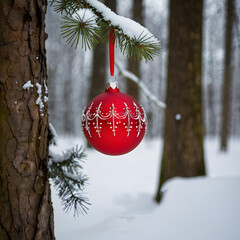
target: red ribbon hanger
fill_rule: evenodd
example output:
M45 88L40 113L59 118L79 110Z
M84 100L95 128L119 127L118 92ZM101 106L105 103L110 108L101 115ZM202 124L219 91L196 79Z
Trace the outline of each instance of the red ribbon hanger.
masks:
M111 76L114 76L114 55L115 39L115 31L111 28L109 35L109 48L110 64L110 72Z

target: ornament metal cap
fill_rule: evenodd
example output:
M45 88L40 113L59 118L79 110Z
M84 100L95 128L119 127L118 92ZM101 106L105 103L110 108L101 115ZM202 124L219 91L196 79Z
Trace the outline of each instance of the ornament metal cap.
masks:
M115 91L113 92L118 91L119 91L119 86L118 82L108 82L107 85L106 90Z

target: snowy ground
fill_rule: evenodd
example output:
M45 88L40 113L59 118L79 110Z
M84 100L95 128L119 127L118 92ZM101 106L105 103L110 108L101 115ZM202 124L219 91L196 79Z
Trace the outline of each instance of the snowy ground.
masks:
M206 161L208 176L188 179L176 178L169 181L164 185L165 193L162 203L158 205L153 202L158 180L160 157L161 142L155 140L142 143L138 148L129 154L117 157L106 156L93 150L87 151L88 159L84 166L84 171L89 177L89 185L85 191L92 204L87 215L74 218L73 213L67 214L62 211L62 206L53 189L53 200L55 212L55 230L57 240L144 240L240 240L240 140L233 140L228 154L219 154L217 141L206 141ZM67 147L77 144L81 146L81 139L60 138L57 151L61 151Z

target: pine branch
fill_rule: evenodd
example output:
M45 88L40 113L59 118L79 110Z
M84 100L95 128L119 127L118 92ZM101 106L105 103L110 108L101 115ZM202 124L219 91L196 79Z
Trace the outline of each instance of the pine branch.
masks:
M121 75L127 78L137 84L137 85L142 92L146 95L148 99L154 103L160 108L166 108L166 104L158 99L157 97L153 95L142 81L140 81L138 77L134 74L133 73L126 70L123 67L118 61L115 61L115 65L117 68L119 72L119 75Z
M127 55L128 58L137 61L145 59L145 61L153 60L160 50L160 43L148 30L132 20L118 15L112 12L110 9L100 2L91 0L53 0L52 3L56 12L60 12L67 15L62 16L64 20L61 27L63 30L62 32L64 37L67 38L67 43L77 46L82 35L82 47L91 49L97 44L102 41L107 41L110 29L114 29L116 42L119 46L122 53ZM86 9L91 10L94 15L94 20L98 26L94 25L93 19L90 18L84 19L78 13L78 9ZM141 28L141 32L135 30ZM132 29L128 27L132 25Z
M74 44L76 49L79 43L80 39L82 43L82 48L88 49L92 50L90 49L95 46L99 41L100 35L100 30L98 26L96 24L96 20L94 16L91 17L86 20L85 19L85 15L84 13L82 17L77 13L75 13L74 17L68 16L69 15L63 16L64 21L61 22L61 26L63 38L67 38L66 42L72 46L73 46Z
M145 59L145 61L153 60L155 56L159 55L158 54L158 51L160 51L160 45L158 45L152 41L151 42L151 38L146 35L147 34L143 35L143 31L140 36L138 38L130 39L121 39L121 41L124 41L120 44L120 48L123 53L126 53L127 57L135 61Z
M80 1L72 0L53 0L51 1L50 2L50 6L53 6L55 12L59 13L64 14L70 15L74 13L81 8L85 6L82 6Z
M110 17L113 12L103 4L97 1L96 2L85 0L80 1L85 3L88 8L91 9L94 14L98 17L100 22L101 22L101 26L104 32L108 32L109 27L115 29L115 37L117 42L119 43L120 49L123 53L126 53L128 58L138 61L144 59L147 61L149 60L153 60L154 56L157 55L160 50L160 42L153 37L154 36L148 37L146 33L145 35L142 31L139 36L131 36L126 33L120 23L114 24ZM103 15L102 8L107 8L108 17ZM127 18L121 17L116 14L113 15L118 17L126 22ZM132 19L131 22L135 22Z
M79 213L87 213L89 202L88 198L85 197L83 193L79 193L84 190L86 183L88 179L85 175L79 174L82 169L80 162L84 162L86 156L82 148L77 147L68 150L61 155L51 152L49 153L50 161L49 163L50 177L53 180L54 186L58 191L58 195L62 202L65 211L68 212L73 208L74 210L74 216L79 215Z

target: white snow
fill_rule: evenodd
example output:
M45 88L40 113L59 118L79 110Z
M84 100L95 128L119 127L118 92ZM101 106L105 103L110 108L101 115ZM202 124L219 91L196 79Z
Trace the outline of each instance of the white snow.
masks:
M33 84L31 84L31 80L28 81L28 82L24 84L22 88L25 89L25 90L30 88L33 87Z
M39 105L40 111L43 111L44 105L42 101L42 86L38 83L36 83L37 90L38 96L37 101L36 99L36 104ZM42 114L41 115L42 117Z
M72 152L71 150L73 146L71 146L71 147L67 149L65 147L63 150L61 154L59 154L51 150L49 150L49 155L51 156L51 160L56 163L63 162L68 159L70 158ZM78 145L77 144L76 149L78 149ZM83 151L82 149L81 153Z
M56 163L60 163L64 161L66 159L64 155L63 154L59 154L55 153L54 152L50 150L49 153L49 154L51 157L51 161L55 162ZM51 165L51 162L48 164Z
M128 36L132 39L136 39L140 36L142 37L146 35L146 39L151 39L151 42L155 44L159 44L159 40L154 37L148 30L148 29L136 22L131 19L121 16L118 15L112 11L102 3L96 0L86 0L86 2L93 6L95 8L102 14L104 19L111 22L112 26L117 26L122 30L123 34L127 35Z
M66 172L65 170L64 175L72 179L77 181L78 180L82 179L83 177L83 175L81 174L78 175L70 173L71 172Z
M75 240L83 239L88 240L176 240L240 240L240 234L240 186L240 139L232 140L230 144L230 152L226 154L218 153L219 146L216 140L205 140L207 177L185 178L174 178L165 183L163 187L165 191L162 203L158 205L153 202L159 176L159 171L162 142L158 140L150 141L145 139L135 150L123 156L113 157L101 154L94 150L87 150L88 159L84 165L83 174L87 174L89 178L89 184L85 191L92 204L87 215L74 218L72 212L68 214L64 213L62 207L55 190L53 190L53 195L56 237L59 240L64 240L68 239ZM64 137L59 139L59 148L53 147L54 151L59 152L68 147L80 144L83 140Z
M46 96L44 96L44 102L48 102L48 97Z
M36 83L37 90L38 96L37 101L36 99L36 104L39 105L40 111L41 112L42 112L44 107L44 104L42 100L42 86L38 83ZM31 80L28 81L28 82L24 84L22 88L26 90L27 89L32 88L30 87L35 87L33 86L35 85L31 84ZM48 93L48 89L46 85L45 80L44 81L45 92L46 94ZM43 99L44 101L45 102L49 101L48 100L48 97L46 96L45 95ZM41 113L41 116L45 116L43 115L45 114Z
M180 119L181 121L181 117L182 117L180 113L178 113L175 115L175 119L179 121Z

